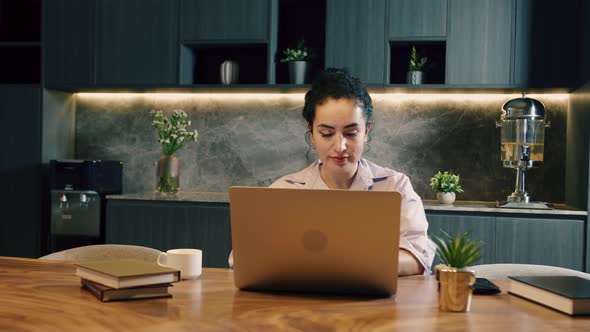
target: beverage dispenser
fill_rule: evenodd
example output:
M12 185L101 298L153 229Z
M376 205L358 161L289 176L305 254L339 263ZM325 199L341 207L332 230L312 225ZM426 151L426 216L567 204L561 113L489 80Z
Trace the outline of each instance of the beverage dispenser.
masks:
M122 163L118 161L84 160L50 160L50 218L48 246L48 252L54 252L80 246L105 243L105 228L106 194L120 194L122 190Z
M529 208L548 209L547 204L540 202L533 202L530 195L526 190L526 171L531 168L540 167L544 157L544 144L545 128L550 126L545 120L545 107L541 102L535 99L525 97L524 92L522 97L510 100L503 105L500 120L496 126L501 128L501 158L504 168L516 169L516 176L515 191L507 197L506 201L498 204L499 207L518 208Z

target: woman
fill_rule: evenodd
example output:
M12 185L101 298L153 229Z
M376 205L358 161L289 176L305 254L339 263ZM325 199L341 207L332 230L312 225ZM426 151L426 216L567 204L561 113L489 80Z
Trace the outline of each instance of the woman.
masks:
M343 69L330 68L323 71L306 94L303 115L307 122L306 138L316 152L318 160L303 170L283 177L274 182L270 187L281 188L336 189L393 191L401 192L402 204L400 231L399 275L428 274L434 257L434 246L427 236L428 224L420 197L414 192L408 177L401 173L377 165L361 157L372 126L372 101L366 89L360 80L351 76Z

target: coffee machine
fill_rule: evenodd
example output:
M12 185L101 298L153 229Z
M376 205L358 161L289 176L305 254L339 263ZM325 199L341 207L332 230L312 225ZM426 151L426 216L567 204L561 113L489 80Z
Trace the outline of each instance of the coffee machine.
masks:
M551 209L545 202L533 202L530 195L526 190L526 170L541 166L544 156L544 144L545 128L551 125L545 121L545 107L539 100L527 98L523 92L522 97L510 100L503 105L500 121L497 122L497 127L501 127L501 158L504 168L516 169L516 176L515 191L507 197L506 201L497 203L497 207L537 209Z
M47 252L51 253L75 247L96 244L105 243L105 228L106 194L122 194L122 162L118 161L96 160L51 160L49 167L50 197L50 220Z

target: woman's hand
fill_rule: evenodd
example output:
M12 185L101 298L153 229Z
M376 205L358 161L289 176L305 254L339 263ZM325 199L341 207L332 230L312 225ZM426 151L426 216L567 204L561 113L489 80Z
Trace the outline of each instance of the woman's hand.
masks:
M404 249L400 249L399 253L398 270L398 275L403 276L421 274L425 271L423 267L414 256Z

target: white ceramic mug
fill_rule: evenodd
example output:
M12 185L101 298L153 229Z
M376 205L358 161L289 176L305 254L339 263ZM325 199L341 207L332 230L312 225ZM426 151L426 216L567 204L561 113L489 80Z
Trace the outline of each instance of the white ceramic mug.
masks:
M202 251L198 249L172 249L164 253L160 253L157 262L160 266L161 265L177 269L181 271L180 275L182 279L194 279L200 276L202 272Z

